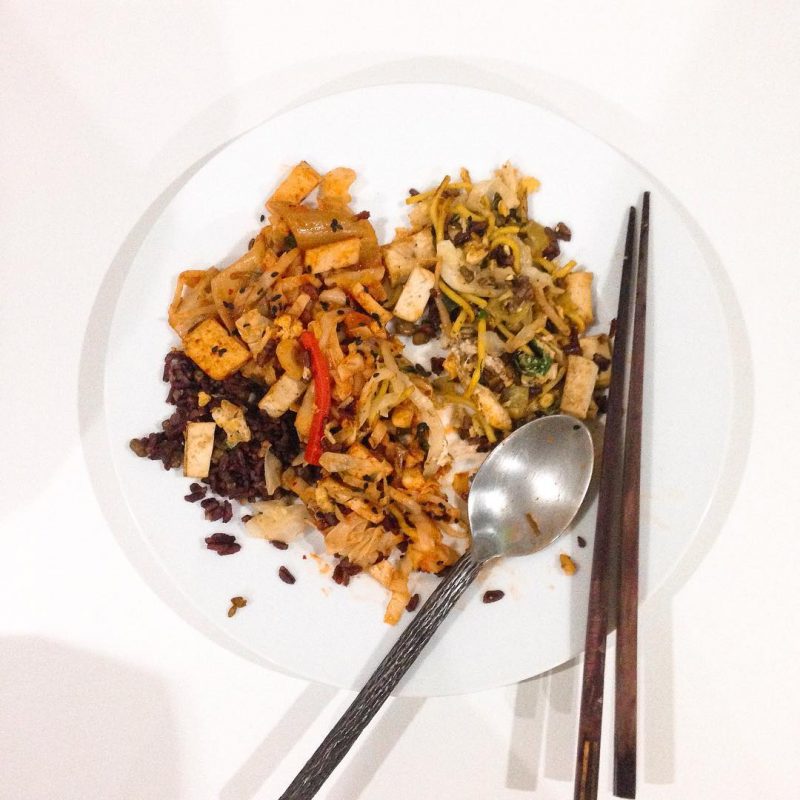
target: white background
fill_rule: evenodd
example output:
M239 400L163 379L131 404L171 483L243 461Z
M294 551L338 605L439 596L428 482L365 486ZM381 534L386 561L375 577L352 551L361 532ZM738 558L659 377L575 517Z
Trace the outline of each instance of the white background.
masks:
M794 2L539 2L261 3L4 3L0 8L0 261L2 268L0 350L3 407L0 598L0 798L248 799L276 797L352 696L283 676L222 648L173 611L181 605L154 576L143 577L140 555L118 535L116 510L104 501L102 465L98 463L96 336L103 332L121 276L158 212L208 153L282 108L340 88L401 80L441 80L502 89L552 107L627 153L669 188L693 218L711 256L730 281L726 290L740 350L741 404L724 490L679 573L642 612L643 645L640 798L795 797L800 780L797 663L800 652L797 497L797 324L800 313L797 247L800 122L797 96L800 7ZM514 687L463 697L391 702L320 795L337 800L452 797L467 800L571 797L579 664ZM714 347L687 337L676 348ZM704 402L686 385L686 403ZM403 125L402 111L386 125ZM600 782L609 794L608 769Z

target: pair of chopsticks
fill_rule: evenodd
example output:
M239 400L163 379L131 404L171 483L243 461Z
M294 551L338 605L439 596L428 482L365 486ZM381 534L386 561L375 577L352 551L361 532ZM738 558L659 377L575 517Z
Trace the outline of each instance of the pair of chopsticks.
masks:
M637 259L634 258L637 211L631 206L629 213L611 368L612 372L600 475L597 517L590 588L576 768L574 800L593 800L597 798L604 687L605 656L612 591L616 593L617 623L614 736L614 796L634 799L636 788L637 646L639 515L643 385L649 233L649 192L644 192ZM616 586L611 586L611 565L618 563Z

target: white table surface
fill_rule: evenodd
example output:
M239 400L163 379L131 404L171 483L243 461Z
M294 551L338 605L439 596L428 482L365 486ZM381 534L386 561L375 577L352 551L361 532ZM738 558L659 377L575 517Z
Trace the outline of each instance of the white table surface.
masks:
M0 588L0 799L248 799L277 797L352 696L285 676L221 647L180 615L180 604L119 529L120 512L105 496L97 395L103 335L119 281L156 214L209 152L288 105L342 88L401 80L443 80L504 90L549 105L627 153L674 192L702 238L735 325L740 381L736 428L721 492L680 571L642 611L641 798L789 798L800 786L797 667L800 651L797 496L798 399L796 343L800 286L797 248L800 118L798 105L800 5L787 2L516 2L361 3L211 3L6 2L0 8L0 231L3 422ZM574 663L521 685L463 697L391 701L319 796L338 800L571 798L580 666ZM610 796L609 746L605 747L602 795ZM715 344L686 340L674 344L687 350ZM686 403L703 403L687 384Z

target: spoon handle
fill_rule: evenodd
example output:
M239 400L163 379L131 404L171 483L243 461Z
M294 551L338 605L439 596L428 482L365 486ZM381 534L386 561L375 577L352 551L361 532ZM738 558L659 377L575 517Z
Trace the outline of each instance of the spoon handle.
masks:
M282 795L280 800L310 800L349 750L433 635L455 603L473 581L482 566L468 550L454 565L413 619L331 731Z

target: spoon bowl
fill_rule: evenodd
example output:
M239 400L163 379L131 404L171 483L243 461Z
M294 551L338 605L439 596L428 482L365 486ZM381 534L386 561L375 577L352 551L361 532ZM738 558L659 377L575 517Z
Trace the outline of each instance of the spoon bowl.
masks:
M502 441L488 456L473 480L468 501L468 514L473 538L472 553L476 561L485 561L501 555L510 556L527 555L545 548L561 535L576 515L584 499L592 474L594 455L592 439L587 427L574 418L564 415L552 415L526 424Z

